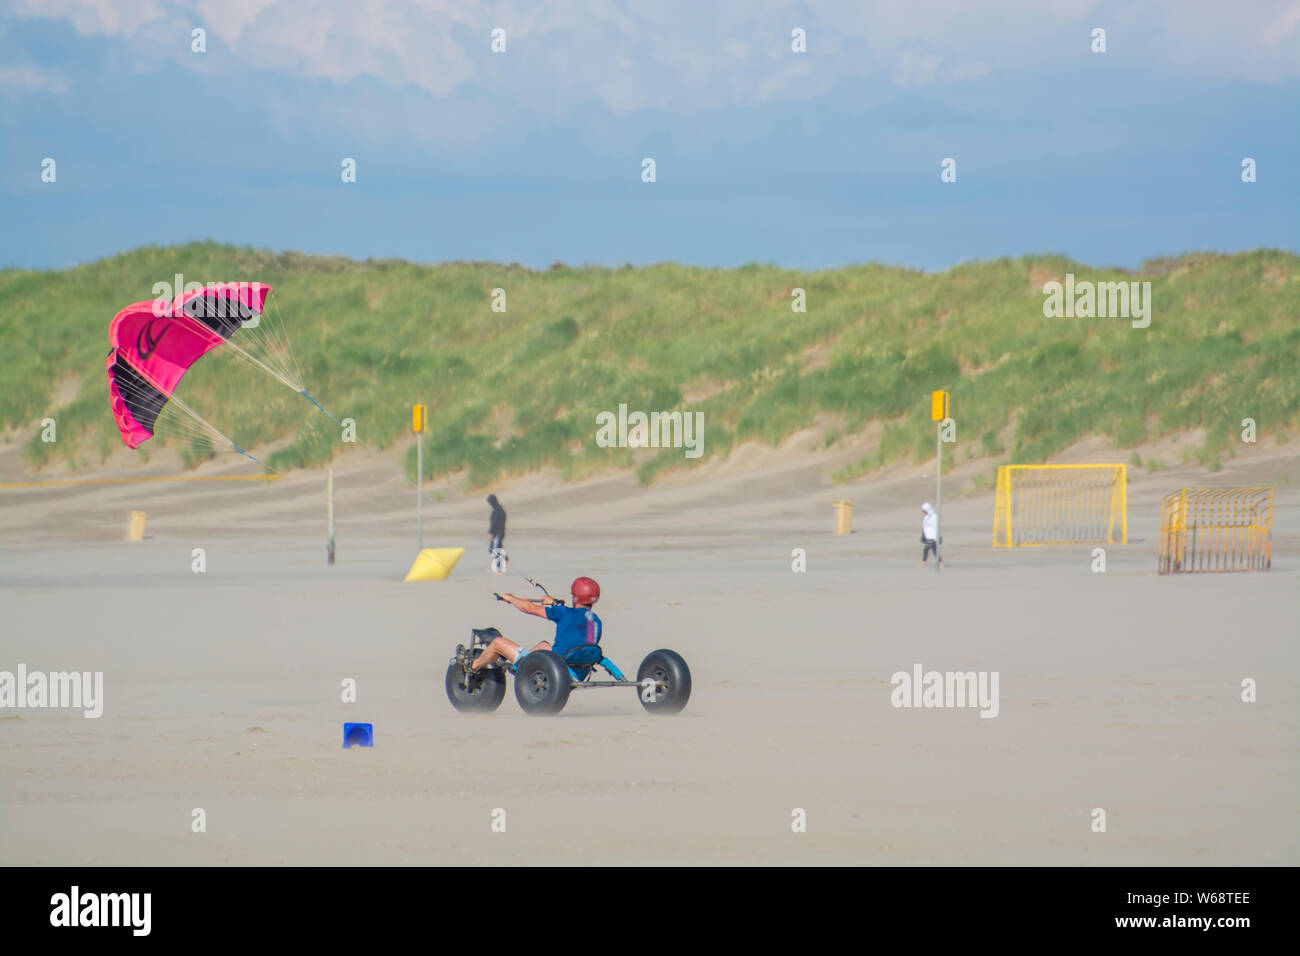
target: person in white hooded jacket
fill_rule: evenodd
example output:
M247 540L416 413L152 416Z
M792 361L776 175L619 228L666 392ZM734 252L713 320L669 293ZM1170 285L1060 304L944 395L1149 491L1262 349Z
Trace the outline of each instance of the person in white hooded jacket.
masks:
M941 569L942 563L938 549L938 516L930 502L926 502L921 506L922 516L922 522L921 541L923 545L922 559L919 566L924 568L929 554L932 550Z

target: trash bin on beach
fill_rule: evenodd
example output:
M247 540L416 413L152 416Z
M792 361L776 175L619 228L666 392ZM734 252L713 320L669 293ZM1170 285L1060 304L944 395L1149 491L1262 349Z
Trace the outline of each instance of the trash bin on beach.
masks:
M133 510L129 512L129 521L126 541L139 541L143 539L145 535L147 516L146 512Z
M853 509L852 502L842 499L834 499L833 503L835 509L835 524L834 535L845 535L851 533L851 521Z

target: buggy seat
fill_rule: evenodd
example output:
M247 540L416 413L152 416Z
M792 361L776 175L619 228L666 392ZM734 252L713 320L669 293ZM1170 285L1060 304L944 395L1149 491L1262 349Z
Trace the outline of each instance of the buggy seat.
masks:
M603 652L599 645L595 643L587 643L571 649L563 657L575 682L583 682L589 678L594 667L599 666L603 667L618 680L624 680L623 676L611 661L604 657Z

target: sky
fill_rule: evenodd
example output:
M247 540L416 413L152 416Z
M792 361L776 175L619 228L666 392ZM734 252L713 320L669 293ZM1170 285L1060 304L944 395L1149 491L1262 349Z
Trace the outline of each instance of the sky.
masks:
M1089 265L1133 268L1155 256L1272 247L1300 251L1300 0L899 0L895 2L724 0L565 0L463 3L430 0L0 0L0 267L61 268L145 246L201 240L365 258L619 265L671 261L726 268L756 261L809 270L875 261L931 271L980 259L1060 252ZM941 181L941 163L955 159L956 182ZM355 160L356 182L342 182L343 160ZM1241 181L1246 158L1254 159L1256 182ZM655 161L655 182L642 181L645 158ZM1094 52L1096 29L1105 30L1105 52ZM54 182L41 179L46 159L54 160ZM194 30L204 30L205 51L194 51Z

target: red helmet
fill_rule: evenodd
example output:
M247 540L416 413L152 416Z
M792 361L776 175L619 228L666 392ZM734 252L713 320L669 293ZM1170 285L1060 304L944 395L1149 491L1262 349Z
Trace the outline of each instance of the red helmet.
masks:
M600 588L596 581L589 577L582 576L573 580L571 587L571 592L575 604L591 604L600 598Z

